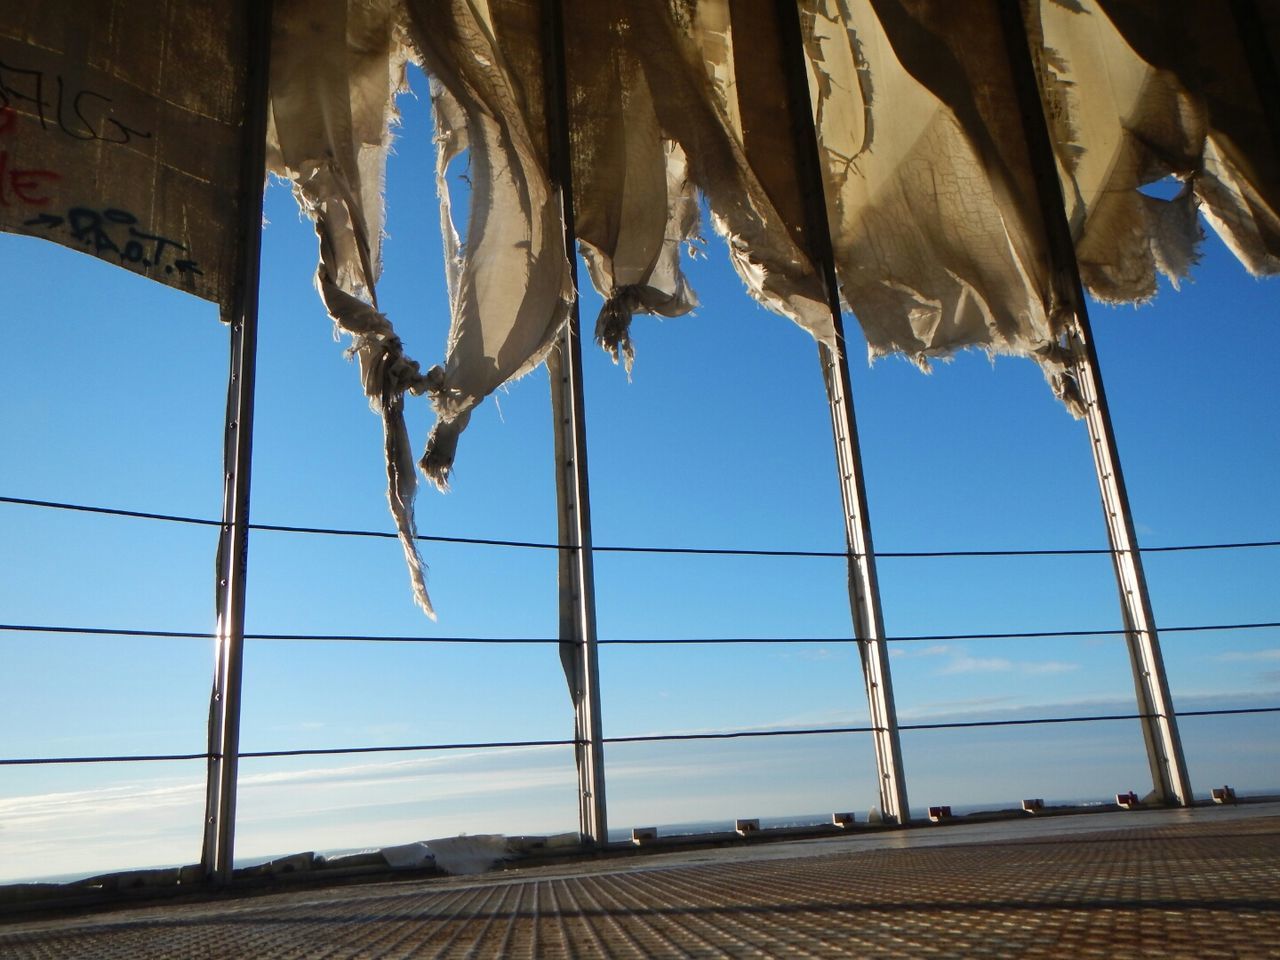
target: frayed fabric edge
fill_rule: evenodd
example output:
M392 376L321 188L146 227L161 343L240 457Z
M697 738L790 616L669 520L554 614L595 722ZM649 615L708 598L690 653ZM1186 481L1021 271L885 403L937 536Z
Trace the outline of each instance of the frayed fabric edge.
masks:
M472 413L485 397L469 396L451 384L445 369L434 365L424 377L425 391L429 394L437 419L428 438L424 453L418 464L424 476L442 493L447 493L460 435L468 426ZM557 347L568 325L572 300L563 294L555 308L552 321L547 327L545 338L533 352L525 363L505 380L505 384L512 383L531 373L544 363L549 353Z
M334 250L324 218L317 218L316 229L320 245L320 258L315 281L326 309L337 326L354 338L347 355L358 358L362 386L373 410L382 417L387 478L387 501L408 568L415 603L434 621L437 617L426 586L426 566L418 549L414 508L417 486L409 436L403 413L405 392L419 395L439 388L434 369L423 376L417 363L404 355L402 345L389 320L372 306L342 289L333 278Z
M630 328L634 312L642 306L636 288L625 286L620 288L606 300L598 316L595 331L596 343L609 353L615 365L621 361L630 381L635 360L634 345L630 335Z
M432 429L423 455L418 464L425 477L442 493L448 492L450 479L460 436L469 422L471 415L469 410L450 420L438 419Z
M430 619L437 620L426 586L426 566L417 547L417 534L414 510L417 482L411 451L411 444L403 414L403 393L390 398L383 406L382 413L387 480L387 499L404 555L409 574L415 602Z
M872 364L884 357L897 356L910 363L927 376L932 372L931 363L936 361L949 362L962 350L983 349L993 361L996 356L1024 357L1034 360L1040 368L1048 387L1074 419L1081 420L1086 416L1086 406L1074 371L1075 361L1068 346L1058 343L1048 343L1030 350L1014 350L991 344L978 344L909 353L895 348L878 347L868 343L868 362Z

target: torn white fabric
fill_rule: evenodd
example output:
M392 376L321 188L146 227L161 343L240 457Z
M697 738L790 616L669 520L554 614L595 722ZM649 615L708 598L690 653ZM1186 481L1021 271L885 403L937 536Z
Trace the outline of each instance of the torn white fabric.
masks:
M1157 71L1138 57L1096 4L1087 1L1068 7L1050 2L1031 7L1028 21L1055 148L1082 281L1092 295L1105 302L1141 302L1156 294L1158 270L1176 285L1188 274L1201 239L1195 194L1188 184L1168 201L1145 195L1138 188L1170 176L1189 181L1206 132L1204 111L1185 96L1172 73Z
M1203 150L1192 155L1190 182L1206 219L1242 263L1255 275L1280 273L1280 131L1275 124L1275 71L1280 63L1280 10L1271 2L1223 5L1213 0L1097 0L1100 6L1136 53L1157 70L1177 76L1181 100L1205 116ZM1256 55L1269 61L1270 73L1260 71L1243 44L1243 32L1257 28ZM1251 5L1258 18L1256 23L1237 21L1238 14Z
M387 865L393 869L424 869L434 865L435 857L429 845L424 840L405 844L382 847L377 851Z
M1083 284L1092 295L1106 302L1140 302L1154 295L1161 263L1175 285L1187 274L1199 237L1194 194L1186 189L1167 202L1143 195L1138 187L1166 176L1191 174L1185 162L1204 135L1204 115L1182 99L1173 75L1158 73L1136 56L1106 17L1088 0L1068 7L1051 1L1026 5L1030 44L1058 162L1058 170Z
M502 834L484 834L433 839L426 842L437 868L448 874L461 876L488 872L510 856L510 841Z
M862 324L874 355L899 349L921 363L965 345L1035 357L1057 393L1078 414L1063 367L1064 291L1054 289L1048 254L996 4L984 1L961 5L933 0L808 0L803 4L837 260L846 299ZM1199 239L1198 207L1245 265L1255 273L1276 272L1280 240L1280 174L1262 97L1231 11L1206 0L1037 0L1023 4L1046 115L1055 145L1083 283L1100 300L1139 301L1155 293L1157 270L1178 282L1194 263ZM1168 200L1147 195L1138 189L1172 174L1185 186Z
M1137 301L1153 295L1160 272L1177 282L1195 263L1202 214L1254 274L1280 273L1280 176L1273 85L1280 21L1275 3L1163 0L798 0L830 227L842 296L862 324L873 356L900 351L922 366L965 346L1036 358L1069 407L1063 278L1053 272L1000 12L1021 2L1084 285L1102 300ZM319 237L318 290L338 330L351 336L364 391L383 421L389 502L419 603L430 613L413 516L416 475L403 415L404 393L429 394L438 417L419 466L439 488L446 488L460 434L483 397L542 362L564 328L573 294L559 193L549 178L542 0L276 0L268 151L270 169L290 180ZM681 268L681 249L698 239L699 190L751 296L836 347L828 295L818 269L796 148L806 118L793 116L780 26L790 7L772 0L616 0L566 9L567 82L576 228L592 281L605 298L595 335L631 372L633 313L681 316L697 303ZM237 266L234 234L244 105L244 24L237 5L161 0L152 17L128 17L125 0L9 4L0 20L0 228L49 237L228 305ZM410 52L430 72L451 319L443 363L422 374L378 305L384 166ZM449 168L467 157L468 209L455 223ZM1142 191L1170 175L1184 188L1163 200Z
M732 264L754 298L765 307L796 322L820 341L834 346L835 334L825 290L805 236L804 185L800 181L796 156L796 120L792 117L788 81L777 19L779 6L766 0L699 0L689 16L694 46L702 62L712 108L726 142L711 153L703 169L714 224L728 242Z
M417 481L403 410L404 392L426 393L431 382L403 352L401 342L387 318L375 308L383 217L382 187L396 92L404 87L405 52L398 32L398 7L394 0L281 0L274 10L268 164L272 172L291 179L299 206L315 221L320 251L315 284L337 329L353 337L349 353L357 357L365 394L383 422L388 501L409 570L416 603L430 616L435 617L425 585L425 570L417 546L413 507Z
M460 434L475 406L500 385L530 371L545 358L567 320L572 291L559 204L548 177L538 6L513 0L407 0L412 35L423 64L433 77L432 93L439 150L437 170L452 316L444 365L431 371L438 390L432 394L437 419L420 464L426 476L445 490ZM446 172L450 163L467 151L470 191L465 244L461 242L452 220Z
M803 203L795 172L793 133L776 24L776 5L769 0L724 0L629 0L615 4L575 9L566 30L576 226L592 281L605 300L596 328L597 341L630 368L634 356L629 335L632 314L639 311L669 316L684 314L697 302L680 268L680 252L698 239L698 208L693 186L707 198L714 226L727 240L733 265L753 298L830 343L835 336L822 284L802 238Z
M422 377L375 306L382 165L400 52L390 28L394 0L360 1L348 9L347 71L316 64L295 135L319 146L286 163L322 237L321 289L333 317L356 337L366 387L386 417L390 496L401 532L411 529L403 492L412 493L399 408L404 390L430 393L438 417L420 467L443 490L472 409L491 391L541 362L563 328L572 294L558 198L548 174L541 6L529 0L403 0L417 56L431 75L451 321L444 363ZM1036 358L1063 401L1073 407L1064 342L1067 297L1056 288L996 0L961 5L935 0L802 0L800 9L835 258L844 299L864 326L872 356L901 351L921 365L968 346ZM835 337L824 285L812 262L799 167L778 18L786 11L771 0L618 0L613 5L576 7L566 25L568 99L577 229L592 281L605 298L596 338L631 370L631 315L642 311L676 317L697 303L680 268L680 248L697 237L697 186L751 296L833 346ZM1157 270L1179 279L1194 262L1200 207L1252 270L1274 270L1276 239L1274 155L1239 117L1258 119L1257 93L1210 46L1225 47L1220 23L1195 43L1174 29L1206 14L1202 0L1176 2L1172 21L1154 32L1148 19L1167 7L1152 0L1038 0L1028 5L1033 58L1039 69L1085 284L1103 299L1142 299L1153 290ZM300 18L297 37L335 47L343 0L329 0ZM466 155L470 190L465 222L456 223L449 193L449 165ZM1187 180L1187 190L1168 201L1142 195L1137 188L1171 172ZM290 98L277 95L277 125Z
M228 321L243 268L240 234L241 163L247 90L247 29L244 3L217 0L196 4L180 0L158 0L141 11L123 0L44 0L38 3L0 3L0 230L48 239L221 305L223 318Z
M775 17L777 5L766 0L631 0L634 37L642 49L651 88L661 92L656 106L665 131L685 149L694 182L706 196L715 227L728 243L731 262L752 297L765 307L799 324L820 341L834 343L834 332L824 286L800 237L803 227L802 203L797 199L804 187L797 182L793 134Z
M1269 134L1267 118L1232 9L1210 0L1077 0L1070 5L1041 0L1032 5L1033 38L1044 41L1039 66L1048 111L1056 120L1054 133L1082 277L1091 293L1105 301L1142 301L1155 294L1157 269L1177 284L1195 261L1201 236L1197 208L1244 265L1256 275L1280 272L1280 160ZM1168 201L1145 195L1138 189L1168 176L1183 181L1183 188Z
M1025 153L1025 140L1005 57L1000 21L990 3L955 5L912 0L807 0L802 4L835 253L845 299L865 330L872 357L900 350L922 367L963 347L980 346L992 352L1032 356L1048 363L1053 377L1062 371L1054 357L1061 327L1050 283L1047 249Z
M596 339L618 362L621 356L629 375L635 358L629 330L633 313L641 312L673 317L687 313L698 303L680 267L681 248L697 241L699 213L682 148L663 137L639 50L627 42L628 24L619 11L606 5L576 14L565 23L566 75L571 143L575 228L592 283L605 299L595 330Z

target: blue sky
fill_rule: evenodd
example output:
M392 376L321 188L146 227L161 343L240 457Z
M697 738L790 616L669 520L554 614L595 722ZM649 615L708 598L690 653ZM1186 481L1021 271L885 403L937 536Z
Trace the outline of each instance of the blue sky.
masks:
M706 257L689 268L704 306L685 319L637 318L634 382L590 344L585 351L592 497L596 544L842 550L839 496L816 351L807 335L747 299L710 230ZM218 516L227 337L214 308L47 243L0 236L0 276L8 296L1 494L204 517ZM595 559L601 638L811 637L807 645L609 646L601 650L605 735L860 724L866 716L840 560L601 554ZM1274 479L1280 460L1273 380L1277 284L1252 280L1212 237L1194 281L1140 309L1094 307L1093 320L1141 542L1150 545L1280 539ZM966 353L927 376L893 357L868 368L860 341L850 348L875 542L880 551L1106 546L1086 432L1057 405L1031 362ZM554 647L257 642L246 653L243 749L256 750L569 737L573 718ZM544 833L577 828L571 751L539 749L244 761L237 852L244 856L389 843L467 832ZM311 285L316 242L282 186L268 192L252 518L267 523L387 530L380 432ZM249 632L549 638L557 627L553 552L425 543L438 624L415 610L395 541L255 533L250 550ZM103 638L0 632L0 757L201 752L213 654L208 641ZM213 625L214 530L2 505L2 622L204 631ZM192 861L199 857L202 762L0 768L0 880ZM617 745L605 751L612 826L868 809L876 800L871 742L864 736L815 736L711 744ZM902 721L1132 712L1134 692L1121 639L904 642L893 647L892 668ZM1025 797L1097 798L1150 785L1136 721L903 734L911 804L1005 804ZM889 635L1116 628L1120 617L1106 557L881 560L880 575ZM463 438L452 493L420 492L417 518L422 533L546 541L556 536L548 385L541 369L486 403ZM391 206L380 300L417 359L439 362L447 329L426 101L402 100L406 123L387 178ZM1275 621L1280 549L1150 555L1146 561L1158 625ZM1162 641L1176 704L1180 709L1280 704L1280 631L1167 634ZM1276 715L1182 721L1188 764L1198 794L1223 781L1252 790L1280 786ZM408 413L418 443L430 427L425 400ZM588 291L582 309L589 328L600 302Z

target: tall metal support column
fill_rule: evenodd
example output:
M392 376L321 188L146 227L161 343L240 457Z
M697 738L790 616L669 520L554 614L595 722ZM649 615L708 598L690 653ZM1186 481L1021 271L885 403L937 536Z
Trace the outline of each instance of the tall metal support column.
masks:
M851 613L863 670L879 780L880 808L885 819L905 824L910 818L900 742L853 401L845 332L838 288L811 97L805 63L798 4L793 0L778 0L778 16L794 127L798 173L806 201L806 229L809 255L822 274L838 348L819 344L819 357L829 405L843 507L848 555L848 587Z
M583 384L576 245L565 68L562 0L544 0L544 35L547 126L551 174L561 198L566 253L569 259L574 294L569 320L558 347L547 357L554 422L559 541L560 649L574 704L580 833L585 845L606 844L608 837L598 659L591 524Z
M223 885L232 880L239 746L242 660L244 632L256 356L262 208L265 179L265 146L269 71L271 0L247 0L248 55L247 102L239 196L241 269L236 296L230 312L230 365L224 447L223 515L217 557L217 606L216 659L210 707L206 810L202 865L206 880Z
M1141 722L1156 799L1168 805L1189 805L1193 799L1165 671L1112 424L1103 385L1047 123L1030 54L1020 0L999 0L1007 49L1050 252L1054 292L1072 316L1066 342L1071 374L1078 389L1091 442L1118 588Z
M832 423L844 514L848 552L848 586L850 605L863 670L879 780L881 811L886 819L905 824L910 818L900 742L861 461L850 386L848 361L844 350L834 351L820 344L819 351ZM846 343L837 303L833 311L840 345ZM833 279L828 277L828 289L833 289Z

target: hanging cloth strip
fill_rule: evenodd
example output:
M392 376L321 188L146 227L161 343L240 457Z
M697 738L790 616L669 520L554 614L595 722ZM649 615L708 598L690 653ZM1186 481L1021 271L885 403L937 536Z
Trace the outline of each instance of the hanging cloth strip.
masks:
M1045 243L1008 68L999 41L998 7L990 0L962 5L935 0L803 0L804 16L831 219L843 292L867 335L872 355L901 351L921 364L967 346L1035 357L1069 408L1075 401L1063 369L1061 300L1050 284ZM1280 245L1280 175L1268 108L1232 11L1250 0L1225 5L1204 0L1038 0L1026 4L1029 40L1055 145L1083 282L1099 300L1137 302L1155 293L1157 269L1177 282L1195 261L1201 211L1245 266L1255 273L1275 273ZM1172 174L1185 188L1166 201L1138 189ZM1259 4L1265 46L1273 64L1277 14Z
M1277 95L1261 87L1242 38L1251 25L1237 21L1236 13L1252 0L1226 4L1207 0L1080 0L1070 5L1040 0L1031 6L1032 39L1047 115L1053 119L1055 145L1084 284L1095 297L1108 302L1140 302L1155 295L1157 269L1177 285L1195 262L1203 235L1197 214L1201 212L1233 253L1255 275L1280 273L1280 163L1274 118L1263 98ZM1139 189L1171 176L1183 184L1172 198L1150 196ZM1274 83L1274 29L1257 37L1259 56L1269 59Z
M320 253L315 283L335 327L353 338L348 354L357 357L364 392L383 422L388 502L409 570L415 601L430 616L435 617L425 584L425 569L417 548L413 507L417 481L403 410L404 392L424 393L436 386L403 352L402 343L384 314L377 311L376 282L380 271L384 170L395 116L393 95L404 87L405 52L397 31L397 6L390 0L349 4L344 0L277 0L274 19L268 169L291 180L299 206L315 221Z
M642 58L661 128L685 151L692 180L706 198L715 228L726 240L733 267L754 299L770 310L797 323L821 340L830 342L834 337L822 282L804 250L795 241L795 212L781 208L770 190L772 175L784 161L752 149L740 86L735 76L745 69L762 69L765 85L785 92L785 76L768 62L745 62L735 52L734 42L748 42L758 25L725 0L626 0L631 39ZM773 117L772 122L786 124L785 118Z
M407 0L412 37L424 67L431 73L438 153L437 183L442 203L442 225L452 313L445 362L430 372L439 389L431 397L438 417L420 464L427 477L441 489L446 489L459 437L476 405L501 384L529 373L546 357L567 320L572 291L559 206L548 175L537 6L515 0ZM464 151L468 152L470 192L464 245L453 223L446 169Z
M926 370L930 360L969 346L1037 359L1058 395L1070 399L1060 341L1064 322L1049 277L1047 248L996 8L991 0L962 4L913 0L803 0L803 24L816 93L817 123L837 265L845 299L865 331L872 357L901 351Z
M413 477L401 412L405 391L430 395L437 417L420 466L437 487L446 488L459 437L476 405L497 387L541 363L564 327L572 294L558 198L548 175L542 26L545 0L282 0L273 83L275 169L293 179L298 200L315 219L322 249L317 282L331 317L353 337L365 390L384 419L390 498L421 602L426 604L412 528ZM1070 321L1050 258L1001 26L1001 0L800 0L799 8L834 251L843 300L862 324L872 357L900 351L922 367L967 346L1034 358L1068 408L1076 408L1064 337ZM611 4L566 3L567 76L579 239L591 279L605 299L596 338L631 370L633 313L679 316L697 304L681 268L680 251L698 238L698 190L728 245L732 264L754 299L834 346L826 293L810 256L795 165L784 64L772 28L786 9L770 0L616 0ZM1211 0L1026 0L1024 11L1084 283L1100 299L1131 301L1150 297L1158 271L1179 280L1194 261L1201 211L1255 273L1276 272L1280 233L1275 117L1259 78L1273 75L1277 19L1270 6L1234 0L1218 15ZM382 172L405 56L415 56L431 76L451 320L443 364L422 375L377 307ZM449 188L449 164L466 154L470 187L465 222L456 223ZM1170 200L1145 195L1140 188L1171 173L1187 186ZM1240 10L1254 10L1255 37L1235 19Z
M565 23L566 71L576 232L591 280L605 300L595 328L596 339L630 374L635 356L629 330L633 313L644 312L673 318L689 312L698 302L680 267L681 249L698 241L698 209L683 149L663 136L654 107L654 96L644 71L641 53L628 40L629 24L615 7L602 5L580 10Z

